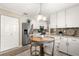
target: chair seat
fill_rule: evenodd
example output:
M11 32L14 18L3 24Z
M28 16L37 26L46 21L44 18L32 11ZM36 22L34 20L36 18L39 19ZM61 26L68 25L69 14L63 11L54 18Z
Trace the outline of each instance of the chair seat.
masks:
M32 46L39 46L42 45L37 42L32 42L32 44L31 42Z

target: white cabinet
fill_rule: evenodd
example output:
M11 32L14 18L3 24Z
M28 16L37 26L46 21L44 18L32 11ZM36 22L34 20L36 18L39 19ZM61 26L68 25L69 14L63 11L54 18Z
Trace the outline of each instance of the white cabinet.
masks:
M75 6L75 7L70 8L66 10L66 19L67 27L79 27L79 6Z
M50 28L56 28L57 25L57 28L65 28L65 22L66 24L65 19L65 10L61 10L63 11L60 11L51 15L50 20Z
M64 37L60 39L60 41L59 50L63 52L67 53L67 38L64 38Z
M65 10L61 10L63 11L59 11L57 14L57 28L64 28L65 26Z
M0 47L0 51L3 51L9 49L14 48L19 46L19 22L17 18L15 18L7 16L1 15L1 44L0 42L1 46Z
M59 51L61 51L70 55L77 56L79 56L79 37L63 37L65 38L61 39L59 49Z
M50 21L50 28L56 28L56 24L57 26L56 21L57 23L56 18L56 14L55 12L52 16L51 14Z
M56 28L56 24L57 26L57 28L62 28L69 27L67 28L72 27L79 27L79 5L75 6L74 6L70 8L66 9L66 11L64 10L59 11L59 12L52 14L50 18L50 28ZM57 19L57 20L56 21L56 19Z
M72 55L79 56L79 38L71 38L67 41L69 41L68 52L71 56Z

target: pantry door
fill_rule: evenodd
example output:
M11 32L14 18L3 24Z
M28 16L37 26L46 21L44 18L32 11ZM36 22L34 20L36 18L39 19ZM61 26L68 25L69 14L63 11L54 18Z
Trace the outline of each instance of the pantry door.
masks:
M1 15L1 49L0 50L2 51L7 50L12 48L19 47L19 22L17 18L7 16Z

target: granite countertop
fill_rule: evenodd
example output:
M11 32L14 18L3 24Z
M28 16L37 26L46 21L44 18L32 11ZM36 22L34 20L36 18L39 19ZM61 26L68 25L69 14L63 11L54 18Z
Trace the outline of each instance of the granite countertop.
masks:
M79 36L68 36L64 35L66 36L61 36L63 38L74 38L79 39ZM61 35L50 35L53 37L58 38L56 37L60 38L60 36Z

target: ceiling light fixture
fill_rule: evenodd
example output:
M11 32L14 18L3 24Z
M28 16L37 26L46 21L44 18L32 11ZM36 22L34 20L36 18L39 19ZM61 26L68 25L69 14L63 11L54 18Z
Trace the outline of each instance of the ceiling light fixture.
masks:
M43 19L45 21L48 19L44 16Z
M37 17L37 20L40 21L41 20L46 21L47 18L43 15L42 14L42 9L41 11L42 5L42 3L40 3L40 9L39 13Z

